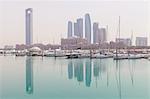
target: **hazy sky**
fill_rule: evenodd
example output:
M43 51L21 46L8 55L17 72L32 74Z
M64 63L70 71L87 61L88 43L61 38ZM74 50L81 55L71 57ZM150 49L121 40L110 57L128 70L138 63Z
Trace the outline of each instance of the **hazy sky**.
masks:
M67 21L70 20L75 22L77 18L84 18L85 13L89 13L91 18L91 22L99 22L99 26L101 27L107 25L108 25L109 29L108 40L114 40L116 36L118 21L118 16L121 16L121 37L131 37L131 30L133 30L134 41L136 36L144 36L149 37L150 35L150 25L147 23L150 23L150 16L148 12L148 9L150 13L150 11L148 7L150 6L146 0L142 0L134 1L136 0L128 1L123 0L119 1L105 1L99 0L101 1L95 0L72 0L74 1L66 0L49 0L51 1L45 0L36 0L38 1L32 0L0 0L0 47L4 46L9 44L14 45L17 43L25 43L25 9L29 7L34 9L33 10L33 34L34 38L33 39L34 43L45 43L43 44L52 43L56 43L54 44L60 43L60 38L63 37L63 38L67 37Z

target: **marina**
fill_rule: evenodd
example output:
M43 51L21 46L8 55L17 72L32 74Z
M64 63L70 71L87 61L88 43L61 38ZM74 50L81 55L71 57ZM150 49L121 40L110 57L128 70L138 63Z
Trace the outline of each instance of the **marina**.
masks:
M115 48L113 52L112 50L108 52L106 49L106 51L94 50L63 50L59 49L51 50L52 49L48 50L41 50L41 49L37 47L34 47L29 49L23 50L15 50L3 51L2 50L0 54L5 56L6 55L13 55L17 57L20 56L33 56L50 57L56 57L54 58L60 57L69 59L69 58L73 59L71 58L81 58L79 59L83 58L98 59L102 59L113 58L115 60L133 59L149 59L150 57L150 53L149 51L145 52L145 51L136 52L132 52L131 54L129 53L125 50L123 50L116 54L115 50Z
M148 23L149 10L150 2L138 1L107 0L56 0L2 0L0 3L1 13L0 18L2 18L0 23L2 27L0 30L0 85L0 99L150 99L150 41Z

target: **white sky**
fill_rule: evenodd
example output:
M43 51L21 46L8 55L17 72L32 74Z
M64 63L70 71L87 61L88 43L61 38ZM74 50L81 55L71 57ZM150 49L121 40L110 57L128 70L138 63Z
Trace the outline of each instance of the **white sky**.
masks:
M62 37L66 37L67 35L67 21L69 20L76 21L76 19L82 17L84 18L85 13L89 13L91 18L91 22L99 22L99 25L102 26L108 25L109 29L108 40L114 40L116 36L118 21L118 16L121 16L121 37L131 37L131 30L133 30L134 41L136 36L143 36L150 37L150 17L150 2L148 5L148 1L144 0L134 0L128 1L124 0L112 1L108 0L102 1L94 0L75 0L69 1L71 0L49 0L51 1L45 0L11 0L0 0L0 47L4 46L5 45L14 45L19 43L20 44L25 42L25 9L29 7L33 8L33 37L34 43L42 43L46 44L49 43L53 43L57 44L60 43L60 38Z

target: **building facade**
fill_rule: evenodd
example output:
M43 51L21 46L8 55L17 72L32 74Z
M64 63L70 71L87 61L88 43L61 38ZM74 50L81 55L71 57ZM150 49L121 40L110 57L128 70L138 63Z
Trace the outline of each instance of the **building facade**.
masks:
M96 23L93 23L93 42L94 44L97 43L98 32L97 34L98 30L98 23L94 22Z
M74 36L75 36L79 37L78 26L77 22L75 22L74 25Z
M136 46L147 46L148 41L147 37L136 37Z
M83 38L83 20L84 19L80 18L78 20L77 18L78 31L78 35L77 36L81 38Z
M72 37L72 22L70 21L68 21L68 34L67 32L68 36L66 37L70 38L68 37Z
M100 37L99 35L100 39L100 41L99 39L100 43L105 43L106 41L106 31L107 33L106 28L100 28L99 30L100 32L99 33Z
M88 43L91 43L91 22L90 15L89 14L85 14L85 38L87 39Z
M132 40L129 38L116 38L116 42L119 43L119 42L125 45L126 46L132 46Z
M28 45L32 45L33 43L33 21L32 16L33 18L33 13L32 8L28 8L28 10L27 8L25 12L26 14L26 43L24 44Z

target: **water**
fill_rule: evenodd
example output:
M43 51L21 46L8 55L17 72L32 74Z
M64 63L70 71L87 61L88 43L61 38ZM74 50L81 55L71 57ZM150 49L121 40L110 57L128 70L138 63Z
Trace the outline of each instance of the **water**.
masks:
M116 61L112 59L70 59L56 58L58 59L47 57L26 57L4 56L0 56L0 74L1 72L0 81L0 98L3 99L150 99L150 61L145 59L135 60L124 60Z

